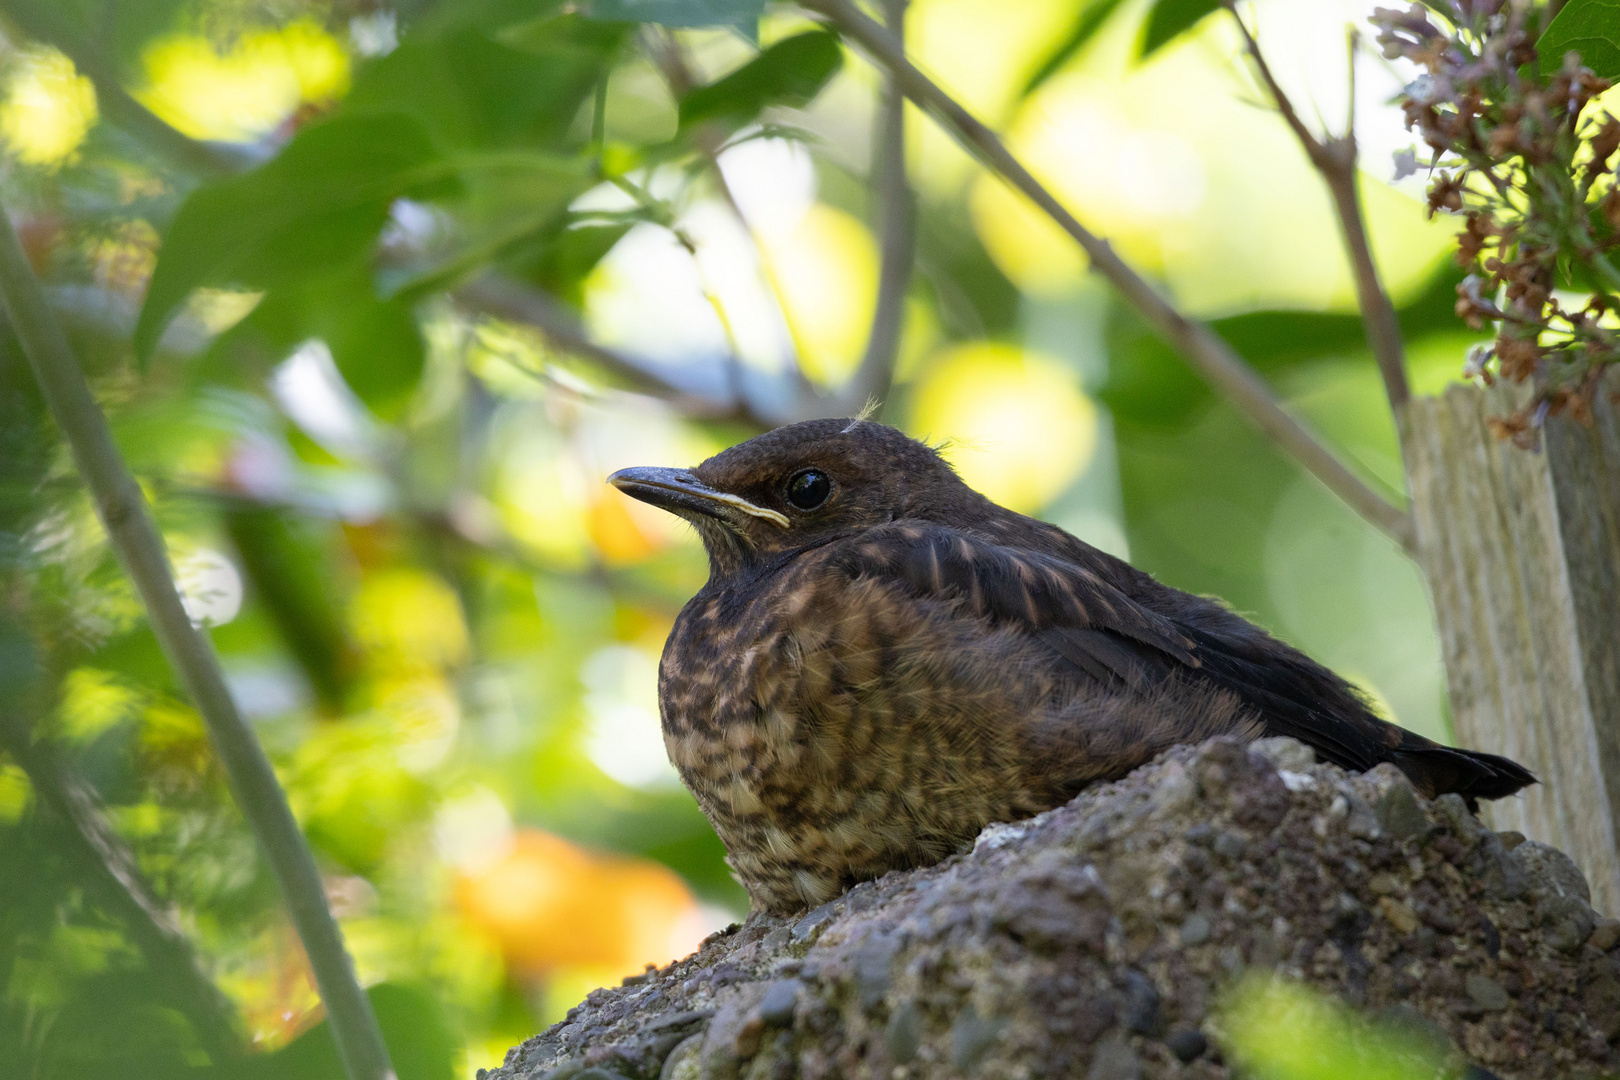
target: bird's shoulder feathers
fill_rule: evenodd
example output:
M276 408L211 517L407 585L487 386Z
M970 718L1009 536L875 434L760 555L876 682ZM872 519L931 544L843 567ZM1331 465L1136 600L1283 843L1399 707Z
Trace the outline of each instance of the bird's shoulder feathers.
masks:
M1036 637L1058 660L1099 681L1138 684L1155 681L1176 667L1198 668L1195 643L1171 620L1138 602L1095 569L1049 553L995 541L977 532L928 522L903 520L855 534L817 550L805 570L818 578L850 583L879 582L919 600L945 602L958 617L974 619Z

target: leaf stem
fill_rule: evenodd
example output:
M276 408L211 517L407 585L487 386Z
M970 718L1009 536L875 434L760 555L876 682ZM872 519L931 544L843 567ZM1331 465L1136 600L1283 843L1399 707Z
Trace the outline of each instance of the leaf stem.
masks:
M76 464L92 495L109 539L140 594L154 634L204 720L236 800L275 874L312 968L349 1080L393 1080L394 1073L373 1012L359 985L339 929L327 905L317 867L264 751L236 709L210 642L190 622L177 591L165 546L140 488L124 462L107 423L30 266L7 216L0 210L0 296L52 414L71 447Z
M576 315L562 302L547 293L488 271L454 291L453 299L466 310L536 328L555 348L587 360L628 382L634 391L667 400L687 416L709 419L741 419L763 430L784 422L782 417L765 414L755 408L749 400L733 395L734 406L716 409L715 404L686 392L631 358L590 340Z

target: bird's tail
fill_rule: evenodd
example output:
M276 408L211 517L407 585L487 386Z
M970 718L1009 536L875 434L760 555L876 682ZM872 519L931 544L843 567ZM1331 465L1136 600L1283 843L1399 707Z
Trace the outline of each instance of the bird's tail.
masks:
M1250 625L1232 620L1218 634L1207 628L1191 631L1197 643L1202 675L1231 690L1261 713L1267 734L1290 736L1310 745L1321 758L1351 770L1364 771L1385 760L1396 764L1426 798L1456 791L1474 808L1479 800L1506 797L1537 781L1534 775L1517 763L1499 755L1446 747L1380 718L1360 692L1328 669Z
M1496 799L1510 795L1537 781L1530 771L1508 758L1483 752L1446 747L1402 729L1403 738L1390 754L1390 760L1401 769L1423 795L1431 798L1451 791L1460 794L1472 805L1479 799Z

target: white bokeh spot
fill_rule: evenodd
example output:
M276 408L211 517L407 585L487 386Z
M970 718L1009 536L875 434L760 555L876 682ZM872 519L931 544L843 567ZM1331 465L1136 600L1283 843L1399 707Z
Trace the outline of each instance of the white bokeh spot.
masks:
M584 699L588 720L585 749L594 764L605 774L624 785L642 789L668 789L679 785L679 778L667 757L658 712L656 660L641 649L625 645L611 645L589 656L580 673L586 688Z
M174 571L183 606L194 626L207 627L221 626L232 621L240 611L243 599L243 582L233 563L219 551L198 548L175 560Z

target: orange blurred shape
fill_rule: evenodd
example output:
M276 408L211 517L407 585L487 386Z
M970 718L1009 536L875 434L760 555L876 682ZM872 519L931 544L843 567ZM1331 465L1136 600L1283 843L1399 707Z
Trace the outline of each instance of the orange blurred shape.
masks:
M455 902L465 916L494 940L513 975L538 976L560 968L593 967L629 974L641 971L647 963L661 965L696 948L702 935L702 920L695 900L680 878L662 865L650 861L594 854L540 830L522 829L502 855L459 872L455 887Z
M629 497L615 490L610 490L593 502L588 511L587 528L592 541L604 560L611 565L620 565L639 561L655 553L662 545L657 539L648 535L633 518L628 508Z

